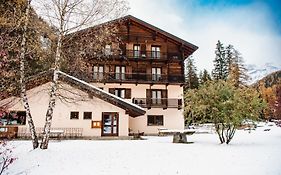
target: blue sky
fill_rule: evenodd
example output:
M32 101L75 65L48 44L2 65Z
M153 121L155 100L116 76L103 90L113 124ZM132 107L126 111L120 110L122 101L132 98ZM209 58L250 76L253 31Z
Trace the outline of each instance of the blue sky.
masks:
M269 16L270 17L271 17L274 22L273 22L280 35L281 33L281 0L197 0L191 2L198 7L196 8L201 8L206 7L210 9L217 10L222 9L237 8L254 4L259 4L260 6L260 10L262 11L266 10ZM184 5L182 4L188 5L191 1L183 0L178 0L177 4L180 6Z
M214 53L216 43L219 40L226 45L231 44L241 52L246 64L254 64L261 67L267 63L271 63L276 66L281 67L281 0L204 0L160 0L148 0L129 0L130 9L129 14L130 14L162 29L200 47L193 55L197 66L199 70L206 69L210 71L213 67Z

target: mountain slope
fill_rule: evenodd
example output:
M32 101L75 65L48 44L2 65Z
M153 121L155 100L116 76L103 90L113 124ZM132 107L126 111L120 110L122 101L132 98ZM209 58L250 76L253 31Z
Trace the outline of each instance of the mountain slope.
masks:
M267 63L263 66L257 66L253 64L246 65L246 67L248 71L248 75L249 75L251 79L249 80L249 84L251 84L255 83L259 80L260 80L266 76L272 73L273 72L275 72L281 70L281 67L273 65L269 63Z

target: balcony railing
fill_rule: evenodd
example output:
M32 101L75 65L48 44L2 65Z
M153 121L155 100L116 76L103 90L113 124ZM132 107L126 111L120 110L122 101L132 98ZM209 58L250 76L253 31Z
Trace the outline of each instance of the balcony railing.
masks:
M176 108L181 109L182 107L182 99L170 98L133 98L132 101L133 103L138 105L144 108Z
M93 73L93 75L87 77L91 80L90 81L110 82L141 82L160 83L183 83L184 81L184 76L182 75L175 75L157 74L137 73L117 73L113 72L109 73L95 72L97 73ZM86 77L86 75L83 76Z
M175 53L154 51L150 51L132 50L126 50L125 54L123 53L127 58L131 59L148 60L168 60L166 59L180 60L181 58L181 54L179 53Z

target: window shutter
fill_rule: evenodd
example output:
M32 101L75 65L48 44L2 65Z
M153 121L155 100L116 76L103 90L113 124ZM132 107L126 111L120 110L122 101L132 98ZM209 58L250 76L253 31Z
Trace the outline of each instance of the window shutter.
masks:
M168 104L167 94L167 90L162 90L161 96L162 98L162 105L166 106L164 107L166 108Z
M152 96L151 89L146 89L146 104L148 108L151 106L151 100Z
M167 98L167 90L162 90L162 95L161 93L162 98Z
M115 88L109 88L109 93L116 95L115 94Z
M126 55L126 44L125 43L121 43L119 46L122 52L122 55Z
M131 97L131 89L125 89L125 97L126 99L130 99Z
M145 44L141 44L141 57L143 55L147 56L146 53L146 45Z
M182 99L178 99L178 109L181 109L183 104L183 100Z

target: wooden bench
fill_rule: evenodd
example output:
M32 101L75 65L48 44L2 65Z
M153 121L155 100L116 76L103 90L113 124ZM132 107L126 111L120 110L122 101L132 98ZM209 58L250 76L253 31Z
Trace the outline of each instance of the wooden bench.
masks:
M159 130L159 135L173 135L173 143L188 143L187 140L186 134L187 135L191 135L195 133L195 131L193 130L177 130L161 129L163 130Z
M56 139L61 140L62 136L63 138L64 131L62 130L50 130L50 137L53 138L58 138Z

